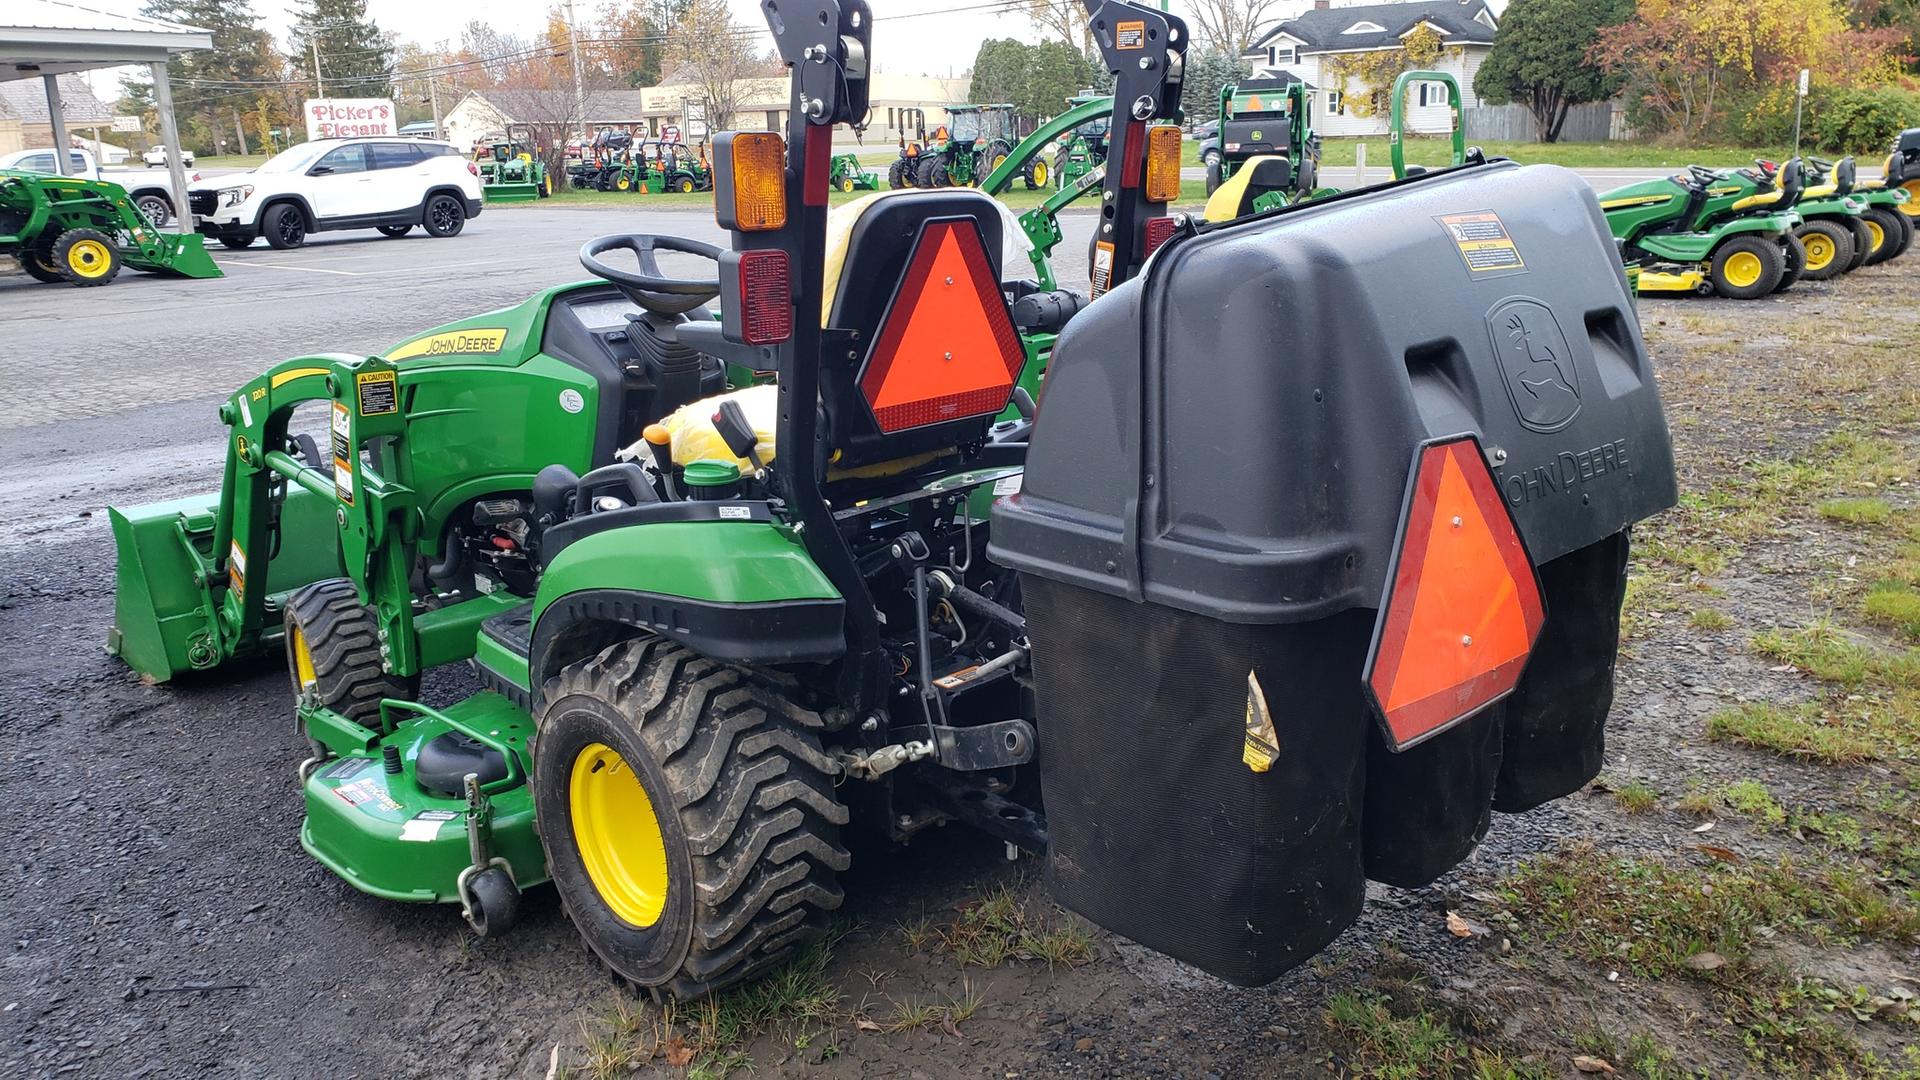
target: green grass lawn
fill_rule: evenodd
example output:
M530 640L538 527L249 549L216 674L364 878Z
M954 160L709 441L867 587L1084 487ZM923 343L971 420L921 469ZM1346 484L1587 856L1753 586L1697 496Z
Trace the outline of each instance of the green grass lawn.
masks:
M214 168L251 169L265 162L269 155L261 154L257 155L196 155L195 168L205 167Z

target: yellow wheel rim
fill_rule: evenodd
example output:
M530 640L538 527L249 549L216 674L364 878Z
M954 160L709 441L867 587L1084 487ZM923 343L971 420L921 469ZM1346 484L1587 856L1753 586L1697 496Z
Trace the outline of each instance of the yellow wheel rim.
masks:
M112 252L106 245L96 240L86 239L75 243L69 248L66 258L68 268L81 277L92 279L104 276L111 264Z
M840 190L845 193L851 193L855 188L855 182L850 178L843 178L840 184Z
M1008 155L1002 154L995 157L991 163L990 172L999 169L1007 159Z
M1726 260L1722 271L1728 284L1736 288L1744 288L1752 286L1760 280L1764 269L1761 259L1751 252L1743 251L1735 253ZM1811 265L1811 255L1809 255L1809 265Z
M1830 238L1821 233L1809 233L1802 238L1803 244L1806 254L1806 270L1822 270L1832 262L1835 252L1835 248ZM1731 260L1728 269L1731 277Z
M1883 228L1875 221L1868 219L1864 221L1870 237L1869 253L1878 252L1885 242L1885 234Z
M635 772L624 761L619 752L604 744L594 742L581 750L574 760L569 781L569 798L575 844L588 875L603 902L619 919L638 928L651 927L663 913L669 888L664 836L650 801Z
M1910 217L1920 217L1920 180L1911 180L1902 185L1909 194L1909 200L1897 207L1900 211Z
M292 652L294 657L295 679L299 688L303 690L317 683L317 676L310 649L300 628L296 627L291 630L292 636Z
M1034 163L1033 172L1034 179L1036 186L1045 186L1049 178L1049 170L1047 164L1043 161Z
M625 191L631 187L631 182L628 178L623 176L616 181L616 186L618 190Z

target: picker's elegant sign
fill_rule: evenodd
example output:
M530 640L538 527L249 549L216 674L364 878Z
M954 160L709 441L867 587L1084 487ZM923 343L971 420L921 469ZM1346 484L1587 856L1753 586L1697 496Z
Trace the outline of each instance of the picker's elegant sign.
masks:
M378 136L392 136L398 133L397 113L390 99L308 99L303 107L308 139Z

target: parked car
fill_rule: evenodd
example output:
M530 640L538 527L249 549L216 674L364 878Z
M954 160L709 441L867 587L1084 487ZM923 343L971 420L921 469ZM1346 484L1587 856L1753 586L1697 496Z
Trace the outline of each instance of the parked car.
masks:
M156 183L138 173L123 171L108 172L100 168L90 150L70 149L68 175L79 175L92 179L113 181L125 187L134 203L155 227L163 228L172 220L174 211L172 197L165 183ZM0 168L51 174L55 172L54 152L50 147L17 151L0 156ZM188 177L190 183L201 180L197 173Z
M275 249L299 247L314 232L372 228L389 237L401 237L417 225L434 237L453 237L482 209L479 169L448 143L432 140L366 137L318 140L293 146L246 173L220 177L191 189L188 197L197 231L232 249L243 249L262 236Z
M142 159L149 168L166 166L168 162L168 148L162 145L157 145L142 153ZM195 163L194 154L190 151L182 151L181 159L183 166L192 167Z

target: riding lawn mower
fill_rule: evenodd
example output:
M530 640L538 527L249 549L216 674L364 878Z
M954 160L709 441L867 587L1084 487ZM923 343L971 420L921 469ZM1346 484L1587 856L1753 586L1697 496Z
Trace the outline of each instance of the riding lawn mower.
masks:
M302 847L356 889L395 900L456 903L483 935L511 927L522 891L550 881L590 948L624 979L682 998L750 979L826 932L854 828L902 841L952 820L1044 858L1055 899L1105 926L1242 985L1269 982L1331 941L1359 915L1368 882L1429 883L1472 851L1492 819L1578 790L1600 769L1631 526L1676 499L1668 431L1622 269L1595 198L1570 171L1478 162L1215 224L1166 213L1179 188L1179 102L1189 35L1181 19L1130 0L1092 0L1087 13L1116 90L1087 290L1009 275L1003 209L981 189L887 191L827 212L833 126L865 119L872 16L863 0L768 1L764 11L792 84L786 133L722 133L715 142L716 213L727 247L650 233L601 236L581 248L590 279L442 326L377 356L325 354L284 361L221 405L230 438L220 493L111 512L120 558L112 650L155 682L284 651L304 741ZM484 688L459 701L423 701L422 671L469 664ZM326 414L324 444L297 433L303 405Z
M1802 219L1793 208L1804 182L1799 158L1784 165L1777 185L1756 170L1723 171L1690 165L1685 172L1602 192L1599 203L1627 261L1639 267L1639 292L1699 292L1741 299L1762 298L1788 285L1804 265L1804 256L1793 234Z

